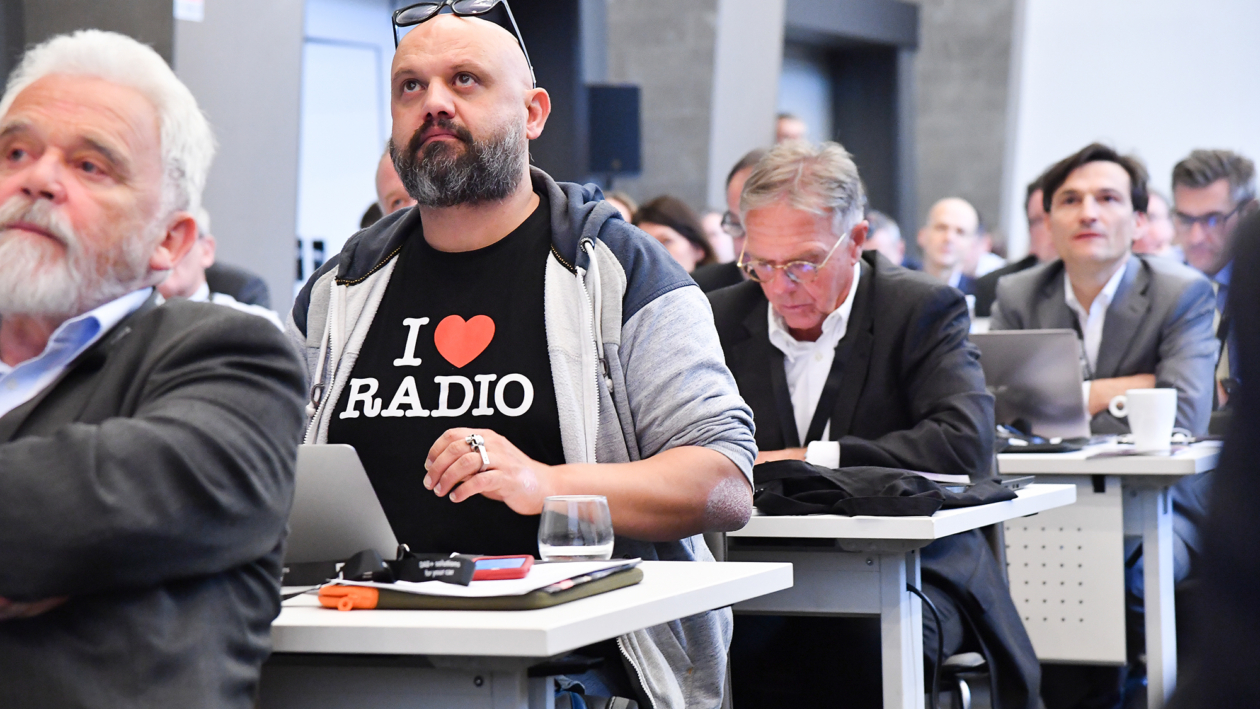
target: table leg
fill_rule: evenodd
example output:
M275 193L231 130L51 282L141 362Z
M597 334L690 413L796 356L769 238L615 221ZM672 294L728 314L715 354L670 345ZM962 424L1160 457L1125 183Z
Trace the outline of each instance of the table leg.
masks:
M1138 490L1138 505L1142 511L1145 605L1146 661L1148 680L1148 709L1161 709L1175 688L1177 669L1173 555L1173 524L1172 505L1168 487Z
M920 588L920 564L918 552L880 554L881 646L883 684L883 704L885 709L924 709L924 669L922 645L922 610L920 600L905 589L909 582Z

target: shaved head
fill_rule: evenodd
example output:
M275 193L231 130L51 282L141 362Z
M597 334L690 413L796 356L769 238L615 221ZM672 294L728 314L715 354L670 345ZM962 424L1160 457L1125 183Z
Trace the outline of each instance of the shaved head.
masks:
M918 234L918 242L923 251L924 271L944 279L964 265L964 260L973 249L978 238L979 216L974 207L962 198L950 197L937 201L929 211L926 222Z
M522 90L533 89L534 81L523 51L512 33L496 24L477 17L463 17L453 14L440 14L414 27L401 39L395 55L391 73L397 73L400 60L411 55L438 54L453 50L465 52L502 69L504 77L511 77L520 83Z
M440 208L499 201L528 187L528 141L540 136L551 107L546 90L534 88L526 56L513 34L496 24L474 17L440 14L418 25L402 38L392 63L391 106L393 121L390 153L402 183L421 207Z

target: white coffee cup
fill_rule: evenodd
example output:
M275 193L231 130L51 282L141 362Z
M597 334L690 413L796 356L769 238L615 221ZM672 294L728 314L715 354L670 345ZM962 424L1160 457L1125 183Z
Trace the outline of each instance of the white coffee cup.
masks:
M1124 394L1114 397L1109 404L1108 409L1112 415L1118 418L1128 418L1130 429L1133 435L1135 449L1139 451L1162 451L1170 449L1172 432L1177 412L1178 394L1176 389L1170 388L1160 389L1129 389Z

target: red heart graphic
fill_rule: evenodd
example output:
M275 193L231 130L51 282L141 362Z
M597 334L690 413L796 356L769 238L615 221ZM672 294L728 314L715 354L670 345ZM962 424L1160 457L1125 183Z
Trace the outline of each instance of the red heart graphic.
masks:
M494 336L495 324L489 316L477 315L466 321L458 315L450 315L443 319L437 326L434 332L434 339L437 350L445 359L457 368L461 368L476 358L487 348Z

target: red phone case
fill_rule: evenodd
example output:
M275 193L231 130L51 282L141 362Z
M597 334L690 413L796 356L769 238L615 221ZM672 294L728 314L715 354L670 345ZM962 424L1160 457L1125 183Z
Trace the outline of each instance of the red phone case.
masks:
M479 569L475 571L472 580L476 581L487 580L502 580L519 579L527 576L534 560L531 555L509 555L505 556L490 556L478 557L473 561L504 559L524 559L519 567L496 569Z

